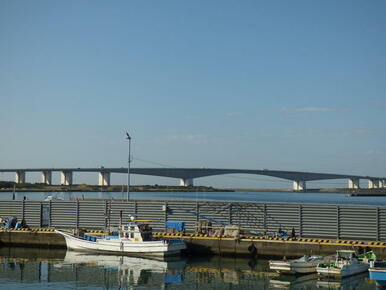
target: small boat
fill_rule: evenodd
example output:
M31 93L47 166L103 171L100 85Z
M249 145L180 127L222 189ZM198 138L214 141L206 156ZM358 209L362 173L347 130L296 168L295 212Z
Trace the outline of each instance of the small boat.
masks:
M110 235L106 235L98 237L89 235L79 236L63 230L56 230L56 232L62 235L65 239L67 248L70 250L100 253L110 253L121 254L144 257L162 257L179 255L182 250L186 249L186 245L185 242L179 239L171 240L154 240L152 236L152 230L148 223L150 220L134 220L133 217L128 224L119 226L116 232Z
M279 273L294 274L307 274L316 272L316 267L319 263L323 263L328 261L329 257L317 256L310 256L306 255L300 258L288 260L285 259L281 260L273 260L269 261L269 265L270 269L275 271Z
M378 288L386 288L386 261L373 261L375 262L370 262L369 275L370 279L376 281L376 284Z
M317 272L320 276L327 277L332 277L341 278L346 277L367 271L369 267L368 263L361 262L356 255L355 251L349 250L338 250L336 256L335 261L328 263L323 263L319 264L316 268Z

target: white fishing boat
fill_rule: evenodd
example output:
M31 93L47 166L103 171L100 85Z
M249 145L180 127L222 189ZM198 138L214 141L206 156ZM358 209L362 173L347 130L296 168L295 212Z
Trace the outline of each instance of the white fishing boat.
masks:
M68 250L83 251L101 253L109 253L124 254L133 256L150 257L162 257L179 255L181 251L186 248L185 242L179 239L173 240L154 240L152 234L151 228L148 224L149 220L136 220L132 219L127 225L120 225L115 233L111 235L106 235L98 237L89 235L79 236L63 230L56 230L56 232L64 236Z
M334 277L341 278L346 277L367 271L369 267L368 263L361 262L356 255L355 251L349 250L338 250L336 256L335 261L328 263L322 263L318 265L316 269L318 274L325 277Z
M269 261L269 265L270 269L275 271L279 273L292 274L305 274L312 273L316 272L316 267L319 263L323 263L328 261L328 257L318 256L310 256L306 255L300 258L288 260L285 259L281 260L273 260Z

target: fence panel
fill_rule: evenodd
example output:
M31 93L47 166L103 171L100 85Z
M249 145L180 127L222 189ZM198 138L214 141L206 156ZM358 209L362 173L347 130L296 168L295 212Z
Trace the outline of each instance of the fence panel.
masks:
M191 231L191 232L195 230L197 219L198 221L197 214L197 208L199 211L198 203L194 202L190 202L168 201L167 204L167 220L170 221L180 221L185 222L185 228L187 231Z
M1 202L0 203L0 217L4 219L12 216L16 216L19 222L20 221L21 221L23 217L23 201L3 201Z
M28 226L33 227L40 227L41 225L41 205L44 204L48 204L48 202L32 201L25 201L25 206L24 204L25 212L25 218L28 225Z
M373 240L377 240L377 217L376 208L372 207L358 207L340 206L339 211L340 233L339 235L341 239L356 239Z
M211 222L213 226L220 226L229 224L229 207L230 203L220 202L199 202L199 218L202 220L207 220Z
M102 229L106 227L106 201L87 201L79 200L79 227L89 229Z
M140 219L150 219L152 220L151 225L154 230L164 230L165 211L163 211L163 206L166 204L162 201L138 201L136 205L136 217Z
M113 200L108 202L108 211L110 222L111 223L107 225L109 226L118 226L120 223L120 218L121 220L120 214L122 211L122 224L127 223L130 217L135 215L135 202L133 201L117 201Z
M266 228L265 221L265 208L264 204L252 203L230 203L231 211L230 222L233 224L240 225L243 229L247 229L261 231Z
M52 202L51 200L50 204L51 208L50 213L51 211L51 226L60 228L61 227L65 227L76 228L77 226L77 202L75 201L58 201Z
M295 204L266 204L266 228L270 231L277 231L281 229L290 233L293 226L296 232L299 232L299 205Z
M302 232L302 236L307 237L313 237L328 238L332 239L336 238L338 233L337 218L337 207L332 205L314 205L302 204L302 218L301 222Z
M378 236L379 234L378 240L385 241L386 241L386 207L378 207Z
M187 231L194 231L197 220L207 220L212 222L213 226L221 226L229 224L235 224L248 229L265 229L276 232L280 228L290 233L293 226L297 235L305 237L373 240L386 241L386 207L358 206L346 206L308 204L264 203L241 202L173 201L131 200L127 201L105 200L89 201L85 200L75 201L58 201L54 200L49 202L29 200L25 201L0 201L0 217L16 216L20 221L23 217L23 210L26 221L29 226L38 227L42 226L42 206L50 206L49 224L54 227L64 227L71 228L77 226L90 229L102 229L109 225L119 225L121 210L123 223L127 222L130 214L140 219L153 219L152 226L155 230L163 230L165 220L185 222Z

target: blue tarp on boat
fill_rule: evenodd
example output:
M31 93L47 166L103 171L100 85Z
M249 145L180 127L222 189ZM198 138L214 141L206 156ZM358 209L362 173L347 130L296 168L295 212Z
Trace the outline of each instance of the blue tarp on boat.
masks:
M168 221L165 223L165 227L168 228L174 229L178 231L184 231L185 229L185 222L175 221Z

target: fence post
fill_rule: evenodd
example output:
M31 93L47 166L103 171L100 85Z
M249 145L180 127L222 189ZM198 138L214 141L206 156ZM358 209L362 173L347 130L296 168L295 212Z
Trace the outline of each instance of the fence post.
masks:
M76 205L76 229L80 228L79 227L79 212L80 208L79 201L77 198Z
M200 210L199 203L200 202L196 201L196 222L199 222L200 218Z
M164 226L165 226L168 219L168 204L166 201L164 204Z
M376 207L376 240L379 241L380 241L380 217L379 219L380 215L380 211L379 207Z
M299 236L302 237L303 235L303 214L302 216L303 212L303 207L300 203L299 208Z
M22 219L25 219L25 201L23 198L22 203Z
M341 235L340 233L341 229L340 220L340 206L336 206L336 216L337 226L336 224L337 232L337 239L340 239Z
M51 227L52 223L51 215L52 213L52 200L50 200L49 203L49 216L48 227Z
M108 203L109 202L105 201L105 223L104 228L106 229L108 226Z
M232 222L232 205L234 204L230 203L229 204L229 223L231 226Z

